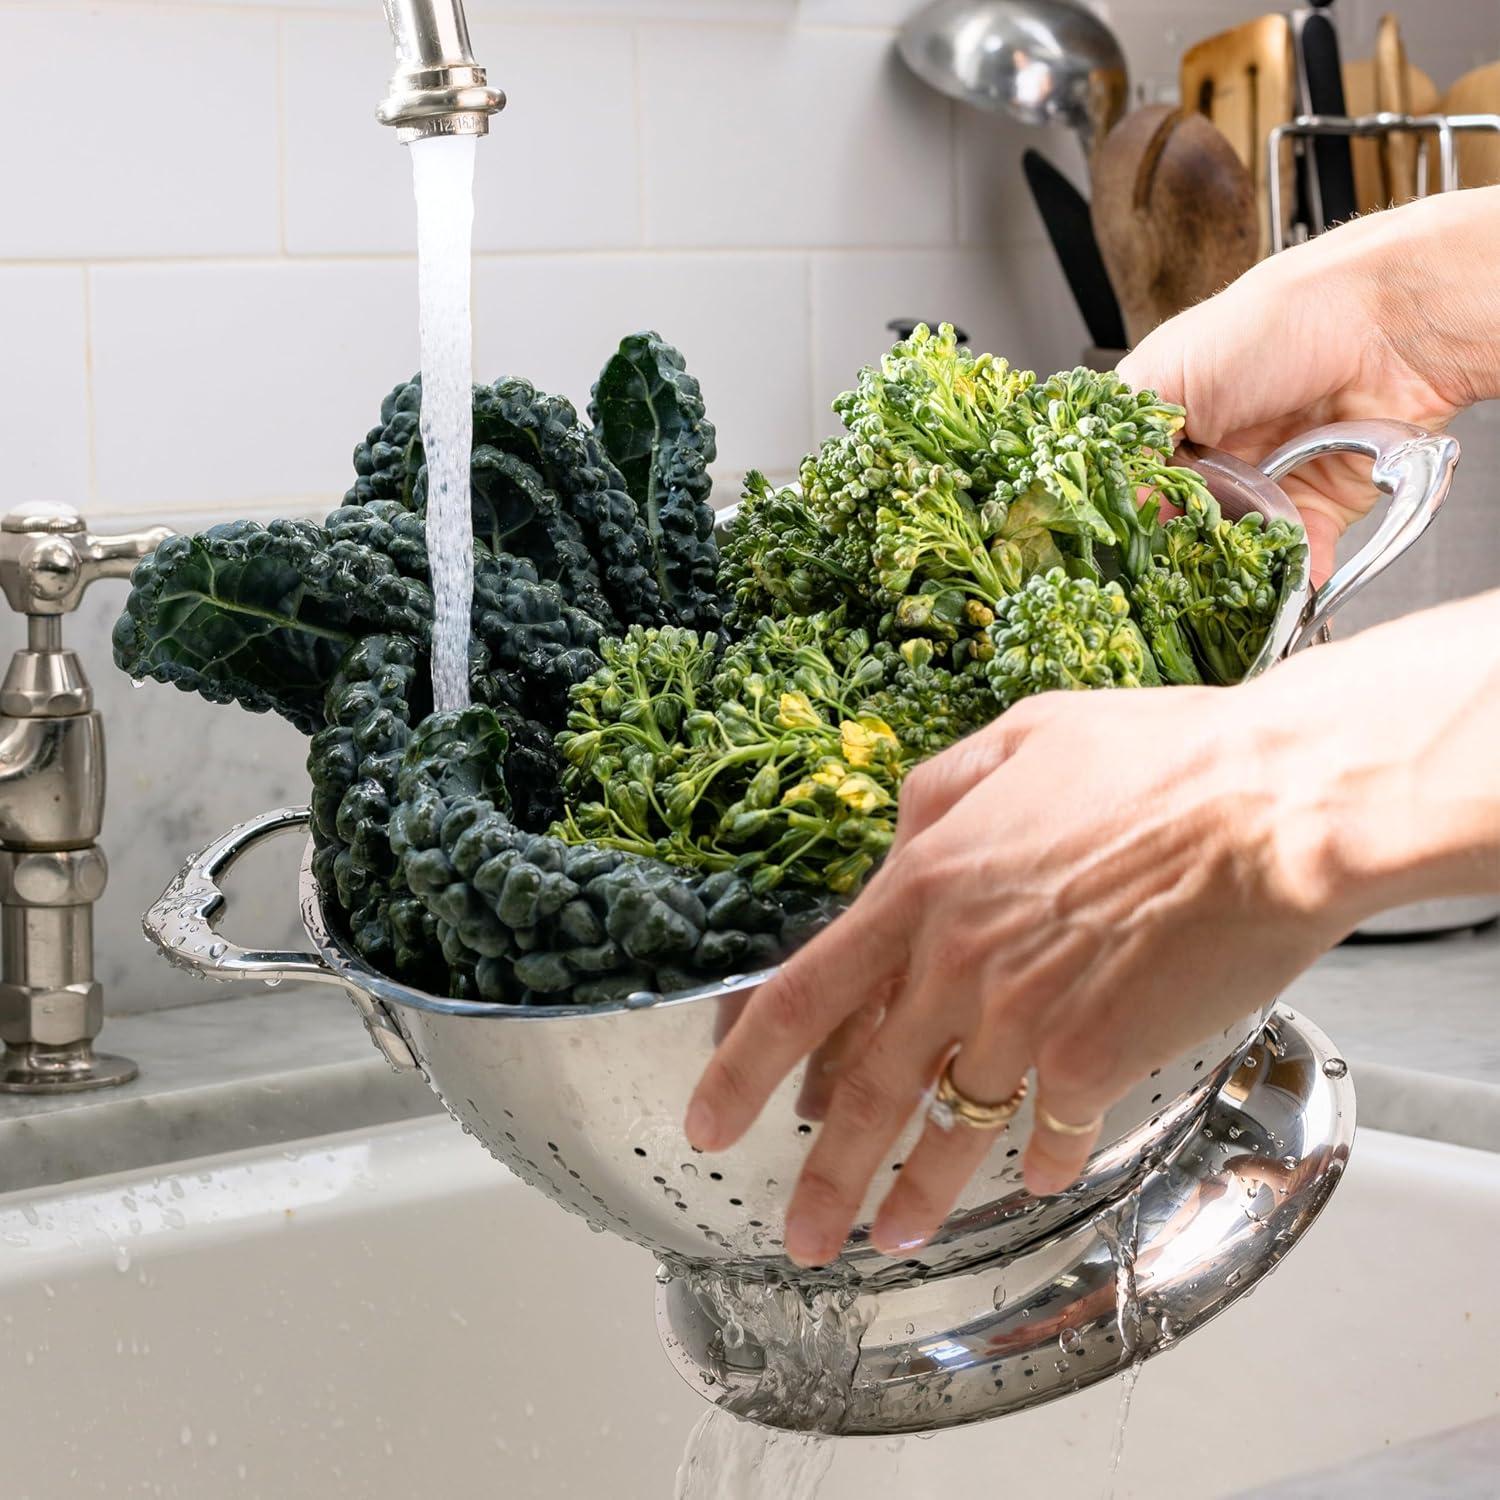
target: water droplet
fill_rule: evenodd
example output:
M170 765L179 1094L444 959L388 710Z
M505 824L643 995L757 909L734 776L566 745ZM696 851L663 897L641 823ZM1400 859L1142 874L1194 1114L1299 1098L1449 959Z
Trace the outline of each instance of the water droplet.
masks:
M39 1214L34 1206L30 1204L26 1204L22 1206L22 1215L26 1222L33 1227L37 1227L40 1223L40 1218Z
M743 1327L735 1318L730 1318L724 1325L722 1331L723 1342L726 1349L737 1349L743 1346L745 1342L745 1332Z
M1072 1354L1081 1349L1083 1341L1081 1333L1075 1328L1067 1327L1060 1331L1058 1339L1059 1346L1065 1354Z
M1322 1068L1323 1075L1331 1079L1341 1079L1347 1075L1348 1069L1346 1061L1338 1057L1333 1057L1325 1061Z
M914 1335L915 1331L915 1326L914 1322L908 1322L905 1327L906 1334L909 1336Z
M187 1221L183 1213L173 1207L163 1207L162 1212L163 1221L170 1227L180 1229L186 1227Z
M1229 1140L1235 1140L1239 1139L1243 1132L1238 1126L1230 1126L1227 1132Z
M183 1447L191 1446L193 1441L193 1435L190 1427L185 1425L181 1428L180 1435L180 1442Z
M995 1286L992 1297L992 1302L993 1306L996 1310L1000 1310L1004 1305L1007 1299L1007 1288L1002 1284Z
M270 976L263 981L266 988L271 989L278 987L283 982L279 976Z
M224 941L220 940L212 943L208 949L209 957L215 960L222 958L227 951L227 945Z
M658 995L652 992L638 991L627 995L624 1003L627 1008L635 1009L653 1006L658 1000Z
M1298 1158L1292 1154L1287 1154L1281 1158L1281 1165L1289 1170L1295 1170L1299 1164Z

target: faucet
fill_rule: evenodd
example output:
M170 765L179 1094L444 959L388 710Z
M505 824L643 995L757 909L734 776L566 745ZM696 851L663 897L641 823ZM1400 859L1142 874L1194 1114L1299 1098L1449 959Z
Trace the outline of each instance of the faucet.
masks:
M89 584L100 578L127 578L137 562L172 533L163 527L117 536L92 535L76 512L65 506L38 505L14 510L0 519L0 588L11 608L27 617L28 643L14 654L0 688L0 1044L0 1092L35 1093L73 1092L121 1084L137 1075L129 1059L95 1053L92 1045L103 1023L103 996L93 965L93 907L107 884L107 862L98 843L105 796L104 729L78 656L61 645L62 616L76 608Z
M87 586L97 578L124 577L170 533L165 527L113 537L91 535L75 510L38 505L13 511L0 520L0 588L11 607L27 617L28 645L16 652L0 688L0 1058L0 1092L54 1094L123 1084L138 1075L133 1061L93 1051L103 1020L103 994L93 964L93 907L107 884L107 862L98 843L105 793L103 725L77 655L61 646L61 616L76 608ZM447 135L480 137L506 101L473 58L462 0L382 0L397 54L397 68L376 116L406 142Z
M440 135L487 135L489 116L505 106L505 94L488 85L485 71L473 59L462 0L384 0L384 9L396 48L397 66L387 96L376 112L381 122L396 127L399 141L408 142Z

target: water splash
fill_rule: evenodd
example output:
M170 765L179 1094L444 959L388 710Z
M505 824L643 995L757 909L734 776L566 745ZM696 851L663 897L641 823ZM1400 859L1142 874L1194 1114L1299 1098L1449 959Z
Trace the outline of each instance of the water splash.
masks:
M795 1434L759 1427L739 1419L722 1408L715 1408L700 1419L690 1434L676 1478L673 1500L814 1500L833 1463L835 1439L816 1434Z
M1106 1475L1103 1500L1114 1500L1117 1479L1124 1452L1127 1425L1134 1393L1144 1362L1137 1360L1121 1376L1121 1394Z
M413 142L410 146L417 204L422 392L420 425L428 472L426 529L435 609L432 664L434 705L439 712L461 709L468 704L468 648L473 587L473 551L470 479L472 436L472 358L470 286L475 138L439 136Z

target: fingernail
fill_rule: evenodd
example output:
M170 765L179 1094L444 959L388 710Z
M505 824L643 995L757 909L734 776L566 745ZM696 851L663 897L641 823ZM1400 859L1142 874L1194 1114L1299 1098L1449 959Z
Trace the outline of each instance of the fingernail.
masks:
M1033 1196L1040 1197L1054 1196L1070 1185L1071 1179L1059 1177L1044 1170L1026 1169L1023 1179L1026 1188Z
M884 1228L877 1225L872 1234L872 1241L881 1254L893 1258L921 1248L927 1244L930 1238L930 1232L915 1232L898 1227Z
M684 1122L684 1131L690 1143L704 1150L712 1149L716 1139L716 1120L712 1108L703 1100L695 1097L690 1103Z
M787 1219L784 1246L787 1256L795 1263L805 1268L821 1267L834 1259L837 1253L837 1247L829 1248L827 1236L814 1226L808 1225L796 1219Z

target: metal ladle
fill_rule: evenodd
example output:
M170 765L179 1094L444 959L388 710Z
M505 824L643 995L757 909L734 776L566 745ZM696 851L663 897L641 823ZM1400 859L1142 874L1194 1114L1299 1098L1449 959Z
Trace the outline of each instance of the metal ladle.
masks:
M1087 157L1123 114L1128 96L1127 66L1118 42L1107 26L1088 10L1067 0L936 0L908 20L897 41L901 57L917 76L941 93L980 109L1004 112L1024 125L1064 125L1078 134Z

